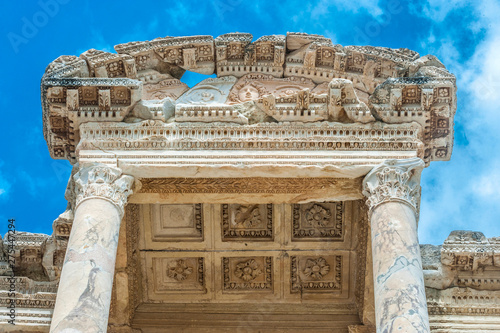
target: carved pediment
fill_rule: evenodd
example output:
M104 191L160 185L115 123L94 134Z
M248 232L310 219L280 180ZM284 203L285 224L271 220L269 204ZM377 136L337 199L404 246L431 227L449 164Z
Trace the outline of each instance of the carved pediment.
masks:
M157 120L168 123L233 123L243 127L255 124L272 122L282 124L292 122L307 123L326 122L357 123L404 124L417 123L421 128L423 149L419 149L418 156L426 161L450 159L453 136L453 120L456 108L456 92L455 79L434 56L419 57L418 53L405 49L393 49L378 47L333 45L331 40L322 36L297 33L283 35L263 36L252 43L253 35L246 33L230 33L214 38L209 36L173 37L158 38L151 41L135 42L117 45L116 54L92 49L79 56L62 56L49 65L42 80L42 103L44 111L44 133L52 156L77 162L76 148L80 139L80 125L87 122L137 122L145 120ZM185 70L206 74L216 73L217 78L209 78L190 88L179 80Z

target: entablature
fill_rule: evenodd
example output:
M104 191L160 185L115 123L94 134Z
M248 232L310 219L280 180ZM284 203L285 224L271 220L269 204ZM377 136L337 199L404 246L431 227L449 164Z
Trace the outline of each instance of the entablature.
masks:
M94 50L87 51L79 57L62 56L49 65L42 80L42 100L45 137L53 158L68 159L75 164L89 144L102 149L130 149L135 146L147 150L191 149L290 150L356 150L407 151L409 147L428 164L431 160L448 160L451 155L453 136L453 119L456 109L456 78L433 56L419 57L418 53L405 49L332 45L330 40L322 36L297 33L262 37L253 43L251 34L236 33L219 36L166 37L144 42L116 45L117 54ZM408 127L417 126L419 144L410 137L407 142L395 136L387 140L378 136L379 131L391 133L396 123ZM190 89L179 80L185 70L206 74L216 74L217 78L208 78ZM342 138L332 132L342 133L349 125L357 130ZM131 123L138 127L148 127L158 133L131 130ZM106 142L94 134L99 127L106 130ZM226 134L209 138L206 133L241 133L233 136ZM313 139L309 132L325 127L322 136L318 131ZM272 128L272 136L267 134L267 127ZM112 125L116 125L114 134L110 132Z

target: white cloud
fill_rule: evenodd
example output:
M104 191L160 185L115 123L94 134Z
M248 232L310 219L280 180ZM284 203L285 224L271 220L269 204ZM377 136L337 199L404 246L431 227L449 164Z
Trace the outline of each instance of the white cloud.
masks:
M476 180L473 184L473 188L474 194L486 201L490 201L493 203L500 201L500 171L495 171L499 169L495 169L495 170L487 175L483 174L479 177L478 176Z
M489 0L470 2L452 0L448 6L449 1L429 0L423 13L434 19L433 25L441 28L439 32L433 29L426 40L421 41L428 52L436 55L457 78L459 105L455 119L456 141L451 162L432 164L424 173L422 179L423 192L421 218L419 234L422 242L440 244L451 230L464 229L482 231L489 237L500 235L500 225L498 224L500 192L500 133L497 128L500 121L500 93L500 63L497 58L500 47L500 21L495 17L500 11L500 3ZM452 11L469 4L468 12L475 13L474 19L458 23L448 17ZM473 41L478 41L471 56L467 57L461 43L462 34L469 34Z
M7 180L2 171L1 170L2 167L4 163L1 160L0 162L0 200L3 200L8 199L11 186L11 182Z
M451 11L470 5L470 1L466 0L428 0L428 2L424 5L423 10L423 14L427 17L437 22L442 22L447 16Z
M367 0L360 0L356 1L348 0L339 0L333 2L329 0L321 0L314 6L311 12L311 18L316 19L328 15L331 7L335 7L340 10L356 13L363 9L374 17L379 16L383 14L383 10L379 7L379 1Z

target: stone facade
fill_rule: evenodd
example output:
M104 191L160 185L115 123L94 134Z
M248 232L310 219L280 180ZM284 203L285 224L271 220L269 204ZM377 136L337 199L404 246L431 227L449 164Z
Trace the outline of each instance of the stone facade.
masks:
M57 332L341 332L458 332L497 328L495 292L499 291L494 239L486 240L477 233L453 232L442 247L419 246L417 233L420 193L420 172L433 161L446 161L451 157L456 99L455 79L434 56L423 56L406 49L333 45L325 36L292 33L254 38L248 33L231 33L219 36L168 37L117 45L115 54L92 49L79 56L61 56L48 66L41 85L44 133L52 158L68 159L74 167L66 193L69 209L54 222L54 236L40 236L44 244L28 252L46 259L31 271L20 268L18 275L33 279L34 288L25 294L16 294L16 299L47 297L53 302L26 310L34 318L22 324L42 332ZM186 70L208 75L215 74L190 88L179 80ZM44 277L59 291L42 293L37 279ZM58 257L67 248L63 266ZM471 303L475 310L463 311Z

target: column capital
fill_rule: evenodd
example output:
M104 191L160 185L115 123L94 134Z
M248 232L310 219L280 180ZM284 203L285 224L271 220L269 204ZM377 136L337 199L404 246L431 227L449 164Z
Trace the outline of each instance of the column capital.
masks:
M132 194L132 189L134 178L128 175L122 175L121 169L107 166L102 164L93 163L82 165L79 169L73 176L75 196L75 210L81 202L91 198L98 198L110 201L119 208L122 215L129 195Z
M388 160L371 170L366 176L363 181L363 193L367 198L366 202L370 210L382 203L392 201L398 201L408 204L418 215L418 204L420 196L420 176L425 164L420 158L409 158L411 159L393 160Z

